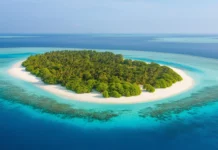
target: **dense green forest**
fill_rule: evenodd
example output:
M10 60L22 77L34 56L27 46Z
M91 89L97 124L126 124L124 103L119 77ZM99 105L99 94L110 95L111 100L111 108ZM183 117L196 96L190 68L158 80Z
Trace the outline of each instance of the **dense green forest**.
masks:
M165 88L169 87L174 83L182 80L182 77L171 69L171 68L154 63L148 63L141 61L126 59L125 60L121 54L115 54L111 52L97 52L92 50L88 50L72 51L66 50L64 51L56 51L48 52L44 54L39 54L32 56L28 57L28 59L21 64L26 68L26 70L37 76L41 78L44 83L49 84L60 84L68 89L76 92L77 93L88 93L94 90L101 92L104 97L114 97L118 98L122 96L126 96L126 97L139 95L141 94L141 90L139 85L143 85L143 89L147 90L149 92L155 92L155 88Z

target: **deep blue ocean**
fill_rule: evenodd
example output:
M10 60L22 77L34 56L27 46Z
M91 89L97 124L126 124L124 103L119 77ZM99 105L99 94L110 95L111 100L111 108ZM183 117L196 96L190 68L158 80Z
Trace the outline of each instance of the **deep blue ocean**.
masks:
M7 35L0 34L0 150L63 150L67 149L78 150L136 150L140 149L145 150L214 150L218 150L218 44L218 35L155 35L125 34L96 34L48 35L44 34L32 35L15 34ZM124 53L125 57L148 61L154 61L176 67L183 68L194 77L196 77L197 86L190 91L182 95L168 99L158 103L155 108L160 111L147 110L154 115L143 119L137 116L133 113L127 113L109 121L102 122L79 119L60 118L59 115L50 113L33 107L32 103L24 104L21 100L39 100L41 97L35 99L34 94L48 97L54 99L59 99L51 94L49 94L37 89L21 81L17 81L7 75L7 69L16 62L22 60L30 55L58 49L70 49L68 48L91 49L100 49L113 51L117 53ZM152 104L138 104L131 106L110 106L110 108L117 109L125 108L139 110ZM95 110L109 106L104 106L89 104L74 104L79 107L91 107ZM30 86L29 90L24 88ZM30 92L29 96L26 91Z

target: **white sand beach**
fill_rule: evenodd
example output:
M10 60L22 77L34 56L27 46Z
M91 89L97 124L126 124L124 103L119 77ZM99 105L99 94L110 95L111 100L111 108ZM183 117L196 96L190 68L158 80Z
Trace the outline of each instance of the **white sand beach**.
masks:
M28 72L26 72L24 67L22 67L22 61L20 61L12 66L8 71L9 75L13 76L14 77L31 83L36 86L56 95L60 97L66 98L71 100L75 100L79 101L97 103L120 104L121 104L142 103L152 101L159 100L173 96L179 94L188 90L194 86L194 80L189 76L182 70L175 68L170 67L176 72L182 76L183 80L174 84L170 87L165 89L158 89L153 93L151 93L144 91L138 96L131 97L111 98L103 98L101 93L95 92L82 94L78 94L68 90L66 88L59 85L46 85L38 78Z

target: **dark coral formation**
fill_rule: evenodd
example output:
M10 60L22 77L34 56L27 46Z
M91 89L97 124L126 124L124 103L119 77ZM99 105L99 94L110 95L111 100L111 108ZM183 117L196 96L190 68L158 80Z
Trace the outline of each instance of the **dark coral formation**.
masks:
M184 111L188 111L195 107L201 107L213 102L217 102L218 100L218 86L214 86L212 87L208 87L201 90L196 93L194 93L189 97L175 101L159 104L158 104L153 107L148 107L139 111L139 116L142 117L146 118L147 117L151 117L156 118L162 120L170 118L173 114L178 114Z
M83 109L75 108L72 105L60 103L50 98L43 96L38 96L34 94L29 94L23 89L19 87L13 85L6 81L0 81L1 86L0 93L0 98L13 102L21 103L21 104L30 106L31 107L46 113L53 114L57 115L63 118L82 118L87 120L90 121L98 120L99 121L107 121L113 118L118 116L119 114L118 112L108 111L96 111L87 109Z

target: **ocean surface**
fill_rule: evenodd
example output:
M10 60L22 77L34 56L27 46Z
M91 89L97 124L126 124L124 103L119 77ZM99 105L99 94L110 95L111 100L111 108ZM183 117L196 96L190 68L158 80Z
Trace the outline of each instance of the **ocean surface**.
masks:
M7 35L0 34L0 150L39 150L50 149L54 150L67 149L84 150L89 149L98 150L136 150L140 149L159 150L159 149L166 150L218 150L218 57L218 35L159 35L125 34L85 34L63 35L49 35L41 34L35 35L15 34ZM178 95L165 99L148 103L113 105L86 103L62 98L42 90L31 84L8 75L7 70L17 62L23 60L31 55L53 50L62 50L67 49L73 50L80 49L94 49L98 51L111 51L115 53L123 54L125 58L127 58L149 62L154 62L182 69L195 80L195 84L192 89Z

